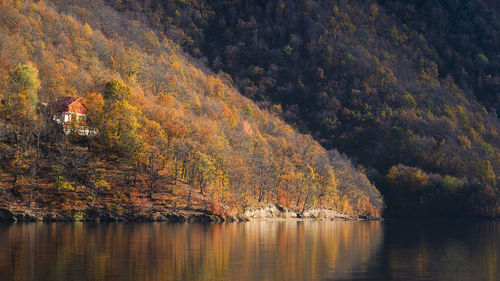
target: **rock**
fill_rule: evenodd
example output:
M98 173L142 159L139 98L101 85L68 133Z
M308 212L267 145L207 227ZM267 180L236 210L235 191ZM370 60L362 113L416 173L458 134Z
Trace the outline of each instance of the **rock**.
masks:
M131 214L126 216L126 221L137 222L145 222L152 221L152 215L150 215L143 213L140 213L136 214Z
M296 213L296 212L289 210L285 210L284 217L287 218L298 218L300 217L299 214Z
M175 223L184 222L186 221L186 217L181 214L166 213L165 216L168 222L173 222Z
M282 207L278 205L268 205L263 207L255 209L249 209L242 215L248 219L265 218L299 218L322 219L357 219L357 217L353 217L349 215L336 210L321 208L316 208L308 209L301 213Z
M71 215L65 216L55 213L48 213L43 216L43 221L46 222L56 222L69 221L73 221L73 217Z
M270 205L256 209L251 209L247 210L243 215L245 221L246 220L254 218L298 218L302 217L296 212L292 210L282 207L278 205Z
M223 218L222 217L217 215L213 215L202 213L195 213L197 214L192 214L188 216L187 220L188 222L201 223L221 222L223 221Z
M66 221L90 221L113 222L120 222L124 221L137 222L166 221L174 223L188 222L197 223L212 223L248 221L252 219L266 218L271 219L301 218L310 219L376 219L365 215L354 216L343 213L336 210L320 208L314 208L306 210L302 213L278 205L270 204L266 204L254 209L248 209L243 214L236 211L225 216L218 215L202 209L185 210L173 212L166 212L159 209L155 209L143 211L131 210L124 214L117 214L110 210L105 209L91 208L84 210L79 210L75 209L67 212L60 211L56 211L48 213L34 213L18 212L12 212L5 208L0 208L0 222L20 222L43 221L47 222Z
M25 218L24 216L25 221L30 222L34 222L41 221L42 219L42 217L30 214L26 213L28 214L25 214Z
M158 221L158 222L162 221L166 221L168 219L160 212L154 212L156 213L152 213L150 217L151 221Z
M123 222L127 221L126 218L125 218L121 216L116 216L115 218L114 216L112 221L115 222Z
M42 220L42 217L38 217L35 215L28 213L19 213L15 215L17 222L34 222Z
M352 218L348 215L343 213L336 210L327 209L321 208L315 208L306 210L302 213L302 218L314 218L333 219L350 219Z
M0 209L0 222L15 222L16 220L16 219L11 211L6 209Z
M220 223L225 221L225 218L219 215L214 215L210 216L212 217L212 222L215 222Z
M236 222L249 221L249 219L241 215L230 215L223 218L223 220L227 222Z
M283 213L275 206L277 205L267 205L267 206L257 209L250 209L245 211L244 216L248 217L249 218L281 218Z

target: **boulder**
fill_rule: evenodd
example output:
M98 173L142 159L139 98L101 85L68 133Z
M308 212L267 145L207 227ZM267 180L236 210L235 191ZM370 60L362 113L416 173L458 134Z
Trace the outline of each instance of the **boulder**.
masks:
M281 218L283 213L275 206L277 205L268 205L257 209L249 209L245 211L244 216L250 218Z
M223 220L223 218L217 215L214 215L202 213L197 213L193 214L190 214L187 219L189 223L190 222L201 223L222 222Z
M174 223L184 222L186 221L186 217L185 216L180 214L166 213L165 216L168 222L176 222Z
M33 222L40 221L42 218L32 214L28 213L19 213L15 215L15 217L17 222Z
M331 219L353 219L348 215L346 214L336 210L320 208L313 208L311 209L305 210L302 215L303 218L312 218Z

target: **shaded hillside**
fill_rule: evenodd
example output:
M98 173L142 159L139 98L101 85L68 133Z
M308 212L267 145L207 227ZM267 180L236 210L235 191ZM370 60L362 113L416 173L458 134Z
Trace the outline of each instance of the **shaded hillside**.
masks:
M179 1L122 1L106 0L125 16L145 20L156 30L161 31L193 55L207 62L214 70L228 72L242 93L281 115L284 119L304 131L309 132L327 148L336 147L365 166L385 197L389 214L399 215L492 214L498 205L499 192L497 176L500 172L499 123L494 109L498 102L498 50L496 8L481 1L469 1L463 5L450 1L419 1L425 4L415 7L403 1L383 1L384 6L374 1L279 0L267 1L223 1L201 0ZM456 24L467 7L471 7L460 26ZM451 11L454 7L460 7L460 12ZM486 104L478 103L476 96Z
M137 21L129 21L98 1L88 5L63 7L59 13L43 1L0 1L0 207L55 211L72 213L91 210L118 215L128 212L146 213L155 211L200 209L219 214L236 213L256 204L273 203L301 211L313 207L331 208L354 214L379 216L382 205L379 193L362 172L358 170L343 156L335 151L328 152L308 135L299 134L272 113L263 110L235 90L226 76L212 74L192 63L182 53L179 46L163 35L159 35ZM84 97L88 108L86 124L99 132L96 136L86 138L76 134L83 124L73 121L69 126L73 132L66 136L53 120L53 112L45 105L62 96Z
M392 1L380 1L383 6L387 8L389 12L396 14L401 23L421 32L438 52L439 58L436 62L439 67L440 77L451 75L459 86L467 93L475 96L490 110L494 109L498 112L500 104L500 13L500 6L498 1L454 1L450 0L430 1L419 1L415 4L411 1Z

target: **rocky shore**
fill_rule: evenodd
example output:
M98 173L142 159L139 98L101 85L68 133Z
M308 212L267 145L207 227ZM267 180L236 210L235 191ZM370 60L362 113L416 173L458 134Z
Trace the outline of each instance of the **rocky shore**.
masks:
M153 211L146 213L127 213L118 215L93 209L82 211L61 212L53 211L49 212L45 211L18 211L5 208L0 208L0 222L35 222L39 221L48 222L68 222L77 221L100 222L154 222L152 221L179 223L183 222L200 223L234 222L264 219L273 220L292 219L349 220L354 220L379 219L365 216L357 216L340 212L336 210L317 208L308 209L301 213L276 205L271 204L254 208L250 208L241 213L223 216L200 210L178 211L173 212L165 211Z
M308 209L301 213L293 210L284 208L277 205L271 205L263 206L258 208L246 210L243 214L244 217L251 219L275 219L279 218L288 219L340 219L351 220L360 219L360 217L352 215L343 213L336 210L327 209L321 208L314 208ZM362 218L366 219L366 217L361 217Z

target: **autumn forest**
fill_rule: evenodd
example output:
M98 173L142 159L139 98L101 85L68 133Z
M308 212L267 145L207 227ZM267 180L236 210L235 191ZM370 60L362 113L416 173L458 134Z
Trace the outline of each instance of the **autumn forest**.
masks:
M131 216L152 218L158 214L194 211L235 217L249 209L271 204L299 213L315 208L339 211L353 218L373 218L383 216L495 216L500 213L500 127L498 118L500 85L499 6L479 1L422 1L417 4L401 0L362 1L292 0L254 1L171 0L165 1L143 0L38 0L0 0L0 207L30 217L77 220L97 216L108 219ZM87 116L59 122L53 105L62 98L82 101Z

